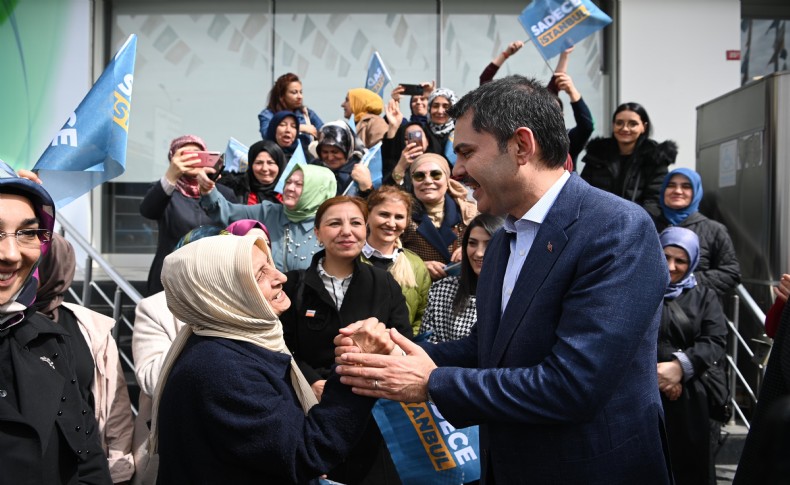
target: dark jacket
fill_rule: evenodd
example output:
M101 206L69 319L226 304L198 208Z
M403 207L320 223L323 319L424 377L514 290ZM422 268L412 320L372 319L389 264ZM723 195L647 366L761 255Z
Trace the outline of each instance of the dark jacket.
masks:
M67 330L39 314L30 314L26 320L0 333L0 360L5 369L0 372L4 389L0 389L0 453L1 483L20 485L111 484L111 480L106 458L100 443L93 414L88 404L81 396L74 366L70 339Z
M253 177L252 169L248 168L246 172L223 172L221 177L216 184L225 186L231 189L235 195L233 202L243 204L248 204L249 197L251 192L250 183L250 177ZM271 202L279 204L281 202L276 193L272 192L267 194L258 194L258 199L257 203L267 200Z
M445 197L444 216L441 226L437 229L423 208L421 203L415 203L411 221L404 231L400 238L404 248L408 249L417 254L424 261L438 261L446 264L450 263L452 254L460 245L462 236L467 227L457 204L447 193Z
M672 140L659 143L651 139L640 139L632 155L624 157L620 155L618 144L614 137L593 139L588 143L583 161L585 165L580 176L591 185L637 203L650 213L652 217L657 217L660 213L658 202L663 181L668 171L668 166L674 163L677 155L677 145Z
M292 301L291 307L281 316L286 343L310 384L327 377L334 362L334 347L333 340L338 334L339 329L357 321L374 316L388 327L397 329L401 334L411 338L412 332L406 304L400 287L388 272L361 262L358 258L354 260L354 273L339 311L318 274L318 261L324 257L325 251L321 251L314 256L310 267L306 270L291 271L287 273L288 280L282 288Z
M146 297L164 290L160 278L164 258L171 253L180 239L189 231L202 225L212 225L212 220L203 210L199 204L200 199L187 198L176 189L169 197L165 192L159 180L152 184L141 203L139 210L143 217L157 221L158 231L157 249L148 276ZM228 200L237 200L230 188L217 184L218 191Z
M677 400L670 400L662 394L662 402L665 414L665 422L674 477L678 484L700 484L715 483L715 465L710 448L710 434L708 392L699 378L713 366L720 365L725 355L727 333L726 318L714 290L698 285L685 291L674 300L664 302L658 337L658 362L668 362L674 359L674 352L683 351L694 368L694 375L689 380L684 376L682 394Z
M159 485L180 484L270 484L317 483L316 478L342 459L366 424L374 400L355 395L333 375L326 384L321 402L305 416L291 383L290 374L290 356L245 342L221 338L192 335L174 364L164 388L159 410Z
M699 237L700 253L700 261L694 272L698 283L712 289L720 296L725 295L734 289L740 282L741 275L739 262L731 239L725 226L718 222L710 219L696 211L678 225L693 231ZM656 221L656 226L659 233L671 225L662 214Z

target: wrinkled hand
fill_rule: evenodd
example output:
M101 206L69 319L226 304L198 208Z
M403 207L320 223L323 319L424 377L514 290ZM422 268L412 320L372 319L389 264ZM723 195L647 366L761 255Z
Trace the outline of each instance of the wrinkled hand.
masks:
M790 296L790 274L783 274L780 280L779 284L774 290L777 297L779 299L786 302L788 300L788 296Z
M370 171L368 167L362 164L356 163L353 168L351 174L352 179L358 184L360 191L367 191L373 189L373 184Z
M171 160L165 175L167 179L171 184L175 184L181 176L186 175L196 176L201 171L199 167L194 167L195 164L199 162L199 159L193 148L189 147L182 147L176 151Z
M438 280L447 276L447 275L444 269L445 264L441 262L435 261L426 261L425 264L429 272L432 281Z
M341 375L341 382L351 386L354 393L371 397L388 399L405 402L421 402L427 400L428 381L432 371L437 367L424 350L393 329L389 329L389 334L395 344L402 348L406 355L397 356L369 354L356 352L342 354L339 358L340 365L336 367L336 372Z
M316 398L320 403L326 382L326 380L319 380L314 382L311 386L311 388L316 397Z
M523 41L518 40L510 43L503 52L505 59L509 58L511 56L519 51L524 45Z
M571 102L575 102L581 99L581 95L576 88L570 75L565 72L558 72L554 74L556 84L558 89L567 93L571 100Z
M339 335L335 337L334 342L336 347L335 352L337 363L341 363L338 357L346 353L365 353L388 354L392 353L396 348L384 323L379 322L376 318L372 317L365 320L361 320L351 324L339 330Z
M44 183L42 181L39 177L35 172L28 170L24 169L20 169L16 172L18 177L30 180L40 185Z
M659 389L660 391L664 392L681 382L683 375L682 368L679 361L675 359L668 362L661 362L657 364L658 381Z

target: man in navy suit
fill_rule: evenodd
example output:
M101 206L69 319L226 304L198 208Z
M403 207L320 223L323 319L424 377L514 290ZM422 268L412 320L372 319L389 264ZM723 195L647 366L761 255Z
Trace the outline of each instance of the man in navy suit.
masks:
M506 225L489 243L477 289L478 323L469 338L420 347L391 331L391 339L403 349L402 355L385 356L357 353L339 336L339 374L361 394L409 402L431 400L446 419L458 427L480 424L483 483L620 484L665 484L671 482L656 371L656 344L662 298L669 279L664 255L648 214L637 205L594 188L563 168L569 148L562 113L555 98L535 81L518 75L483 85L465 96L450 111L456 122L454 149L458 157L452 174L472 188L481 212L507 215Z

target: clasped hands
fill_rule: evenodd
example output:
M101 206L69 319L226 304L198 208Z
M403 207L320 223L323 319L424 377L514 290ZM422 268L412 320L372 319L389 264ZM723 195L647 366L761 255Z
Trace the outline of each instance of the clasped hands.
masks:
M350 325L340 330L340 334L334 340L336 361L338 365L335 370L341 377L341 382L352 387L352 391L357 394L377 398L384 398L405 402L419 402L427 400L428 380L431 372L437 367L423 349L409 340L394 329L388 329L374 317Z

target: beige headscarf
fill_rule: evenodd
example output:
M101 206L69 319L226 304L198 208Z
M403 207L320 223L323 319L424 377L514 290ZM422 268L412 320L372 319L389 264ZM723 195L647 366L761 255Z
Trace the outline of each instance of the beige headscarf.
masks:
M432 153L424 153L415 159L410 168L410 174L413 174L422 165L429 162L434 162L444 173L447 179L448 191L451 197L457 204L464 224L468 226L471 221L478 213L476 203L468 200L468 191L464 185L457 181L452 179L450 167L447 161L443 156ZM436 216L432 216L432 221Z
M186 323L175 339L166 357L154 395L150 450L156 452L158 437L158 407L170 370L191 334L219 337L249 342L276 352L291 354L284 343L282 324L269 303L263 296L256 281L252 263L253 245L262 250L271 262L271 253L264 239L258 236L250 235L244 237L230 236L216 236L201 239L182 247L165 258L162 274L162 280L168 307L176 318ZM318 402L307 381L292 357L291 362L291 381L305 414Z

